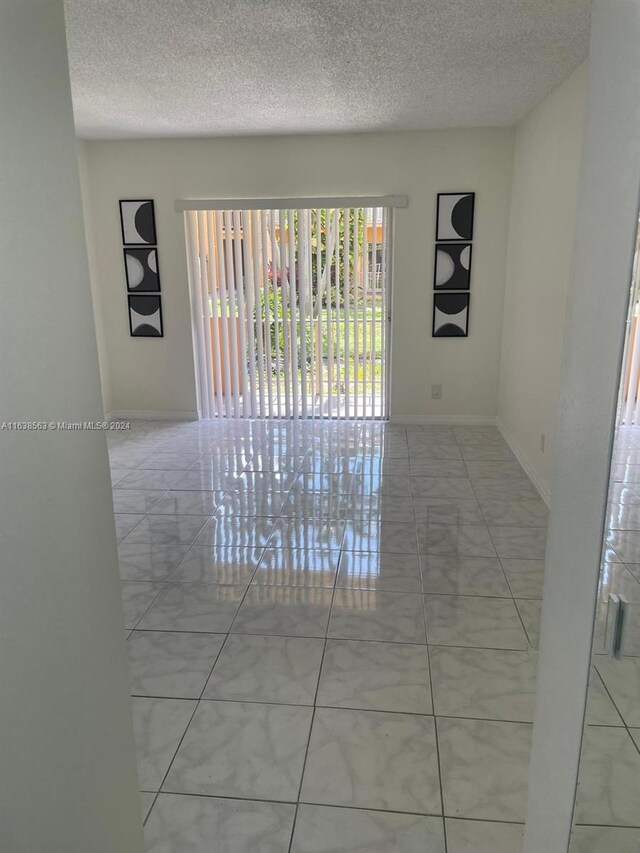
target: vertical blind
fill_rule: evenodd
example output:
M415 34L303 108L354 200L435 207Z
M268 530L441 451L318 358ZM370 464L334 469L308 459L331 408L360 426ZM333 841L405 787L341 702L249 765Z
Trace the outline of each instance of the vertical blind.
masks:
M387 411L387 361L390 312L388 278L390 208L382 207L306 208L286 209L185 210L193 327L200 411L203 417L240 418L385 418Z

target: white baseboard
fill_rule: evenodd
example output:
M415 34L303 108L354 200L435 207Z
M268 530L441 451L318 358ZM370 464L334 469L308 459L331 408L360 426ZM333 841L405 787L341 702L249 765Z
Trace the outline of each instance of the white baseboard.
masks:
M500 432L514 454L527 475L536 488L545 504L550 508L550 491L545 485L533 466L517 444L500 418L496 418L496 424Z
M198 411L160 411L138 410L115 410L105 414L105 420L121 420L125 419L142 420L164 420L187 421L193 421L198 420Z
M389 419L391 423L411 425L496 425L496 420L495 416L487 415L391 415Z

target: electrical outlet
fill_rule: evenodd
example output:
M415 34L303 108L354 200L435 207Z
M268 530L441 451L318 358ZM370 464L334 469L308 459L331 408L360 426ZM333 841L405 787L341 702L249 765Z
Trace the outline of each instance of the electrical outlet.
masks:
M442 399L442 384L432 384L431 389L431 399L437 400Z
M544 434L541 434L540 439L540 448L541 452L545 452L545 444L546 438Z

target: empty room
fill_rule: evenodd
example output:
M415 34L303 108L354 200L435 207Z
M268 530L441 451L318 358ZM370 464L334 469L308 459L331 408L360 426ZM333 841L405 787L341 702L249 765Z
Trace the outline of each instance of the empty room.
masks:
M314 3L309 0L0 0L0 110L3 290L0 338L0 851L14 853L639 853L640 841L640 296L638 201L640 197L640 0L482 0Z

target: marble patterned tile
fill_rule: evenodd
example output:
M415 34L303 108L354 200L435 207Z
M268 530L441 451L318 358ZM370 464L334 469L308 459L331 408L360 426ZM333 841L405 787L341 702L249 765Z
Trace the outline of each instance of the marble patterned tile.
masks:
M112 494L113 494L114 513L130 513L145 514L153 508L166 492L163 488L155 490L115 489Z
M133 471L127 471L125 476L117 480L117 489L154 490L162 489L165 490L175 488L184 476L184 472L172 470L137 470Z
M524 822L526 814L526 801L528 785L528 768L532 726L527 723L444 718L438 717L438 737L445 815L449 817L496 821Z
M356 499L350 495L349 505L346 511L346 519L357 520L363 516L367 516L371 518L378 518L381 522L404 523L413 523L414 517L414 502L410 496L400 497L374 496Z
M147 818L156 797L156 792L148 792L140 791L139 794L141 813L143 824Z
M640 507L636 504L616 503L609 505L607 509L606 524L608 530L640 530Z
M486 557L496 557L496 552L488 528L484 525L459 525L417 524L418 544L420 554L451 556Z
M115 513L114 517L117 541L120 542L145 518L145 514L121 513Z
M575 822L580 823L640 827L640 812L637 807L640 800L640 755L626 729L597 726L587 726L585 730L575 806Z
M606 565L601 569L598 588L598 594L601 600L607 601L610 594L615 593L621 595L629 602L636 603L640 603L640 583L636 577L629 570L626 565L613 563L606 563Z
M340 556L336 585L339 587L388 591L421 593L420 561L417 555L410 554L343 551Z
M312 708L298 706L205 700L200 703L177 753L163 787L168 792L293 802L297 799L312 717Z
M172 515L147 515L128 535L125 540L127 544L150 543L160 545L188 545L192 543L200 531L208 520L208 516Z
M574 826L572 830L569 853L603 853L603 851L611 851L611 853L637 853L640 849L640 829L615 827Z
M474 460L466 459L465 464L469 476L472 480L481 479L494 479L498 478L519 479L526 479L526 475L522 467L515 459L509 460Z
M435 714L440 716L527 722L532 722L535 698L537 663L537 654L529 651L444 647L430 647L430 660Z
M365 851L369 853L445 853L442 818L367 810L308 805L299 806L291 853L345 853L349 851Z
M200 515L211 516L223 500L227 492L221 491L190 491L172 490L165 493L162 498L147 512L151 514L172 515Z
M197 461L199 454L195 452L177 451L162 452L156 451L143 459L136 467L140 470L154 469L159 470L175 470L186 471Z
M188 549L188 545L160 545L152 543L133 543L123 542L118 547L119 570L121 579L131 581L161 581L169 577L185 555Z
M612 660L604 656L595 658L595 666L606 688L628 727L640 727L640 658L626 657L620 660Z
M520 501L506 501L484 500L481 505L483 514L487 524L493 526L513 526L546 528L548 520L549 511L545 503L540 498Z
M462 457L460 448L453 441L435 441L426 443L412 444L409 449L409 455L412 462L421 459L460 460Z
M335 707L426 714L433 714L429 671L429 660L426 647L417 645L379 642L329 639L326 646L317 700L318 705Z
M310 518L341 520L345 518L352 504L349 495L310 492L302 494L289 494L281 506L280 516L287 518Z
M536 489L528 479L524 478L498 478L490 479L481 478L474 481L473 488L474 494L481 504L485 501L523 501L540 499Z
M211 699L309 705L314 704L324 647L323 639L291 637L244 635L230 635L208 681L203 698Z
M312 587L316 586L332 588L335 582L340 551L293 549L282 549L269 547L265 549L253 581L253 585L268 585Z
M484 524L484 519L480 505L475 499L418 498L417 498L413 502L416 523L429 524L447 524L451 525Z
M513 596L517 598L523 598L542 599L542 594L545 564L545 560L515 559L502 558L501 563L508 581Z
M444 595L424 595L425 603L428 643L434 645L521 650L527 649L527 638L524 632L513 601L506 599L479 597Z
M310 588L289 587L268 585L256 585L249 588L231 630L233 633L288 636L325 637L326 633L333 593L331 589L318 587Z
M462 446L462 454L464 461L511 461L515 460L515 456L505 443L501 444L491 444L486 446L478 445Z
M640 563L640 531L636 530L610 530L607 535L607 542L615 551L624 563Z
M324 519L284 518L280 518L275 523L268 541L269 547L288 549L300 549L335 550L340 548L344 531L344 522Z
M224 516L213 516L205 525L195 540L195 544L217 547L231 547L257 548L266 546L274 526L275 518L260 517L255 519L249 517L222 515Z
M343 550L382 552L405 554L418 554L415 524L411 523L389 522L369 517L362 517L358 519L346 521L344 529L344 539L342 544Z
M406 643L426 643L423 611L421 597L415 594L356 589L336 589L331 614L328 636L335 638L373 640Z
M381 473L374 475L353 475L350 494L357 497L372 496L376 495L385 498L406 498L412 496L412 485L410 477L406 475Z
M546 551L546 528L507 527L490 526L489 531L499 557L508 559L515 558L544 560Z
M231 545L192 545L171 576L171 583L191 582L242 585L247 586L253 577L263 553L262 549Z
M600 725L618 727L622 727L624 723L615 705L605 687L595 667L593 665L590 673L586 720L588 725Z
M452 478L442 477L412 477L411 482L413 498L417 500L428 498L467 500L475 499L475 495L469 479L457 477Z
M434 721L432 717L372 711L318 708L315 713L301 793L301 801L306 803L347 806L438 815L441 811Z
M291 494L317 493L334 494L342 494L347 495L350 493L353 479L351 473L336 473L304 472L297 475L295 480L291 486Z
M469 475L466 467L463 461L459 459L438 459L423 457L415 457L411 459L410 467L411 475L419 477L460 477L468 479Z
M295 815L295 805L289 804L167 794L160 794L145 828L146 853L211 853L215 850L219 853L287 853Z
M498 597L511 597L511 593L499 560L495 557L477 557L425 555L420 557L423 592L434 594L451 594Z
M448 853L522 853L524 837L524 825L500 823L472 820L459 820L447 818L445 822L446 826Z
M229 492L216 509L216 516L246 516L255 518L262 517L278 517L288 494L284 492L266 492L260 491L243 493Z
M167 698L132 697L133 724L136 749L139 787L144 791L157 791L172 760L197 704L197 701Z
M174 632L132 631L126 644L128 654L130 691L132 695L185 698L199 698L224 641L224 635L178 633Z
M246 589L245 585L223 585L187 583L166 585L139 623L138 628L147 630L224 633L230 628Z
M542 601L530 599L515 599L515 604L523 624L530 644L532 648L537 649L539 644L539 633Z
M141 617L157 596L165 585L158 583L121 581L121 595L123 610L124 624L125 628L134 628Z
M167 488L178 491L195 491L199 492L206 491L218 492L239 488L238 475L232 472L218 471L210 469L204 469L198 470L194 469L184 472L170 472L179 476L175 477Z

